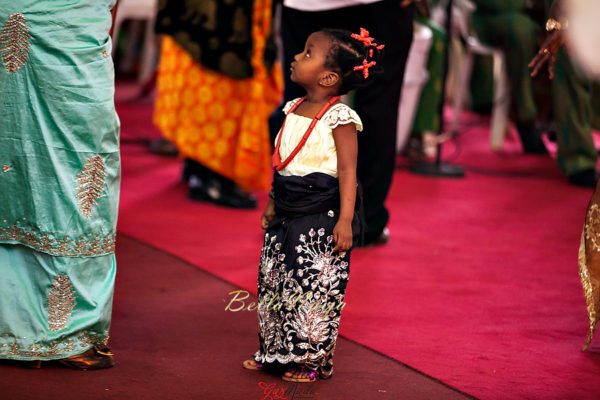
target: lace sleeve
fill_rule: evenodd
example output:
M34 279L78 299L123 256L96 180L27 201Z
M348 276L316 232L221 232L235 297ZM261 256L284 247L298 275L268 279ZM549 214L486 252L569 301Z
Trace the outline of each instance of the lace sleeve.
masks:
M321 120L332 130L338 126L348 124L353 122L356 126L357 131L362 131L363 128L361 119L355 111L346 105L342 103L338 103L329 109L325 114Z
M283 108L283 112L287 115L290 110L300 99L301 98L297 98L293 100L287 102Z

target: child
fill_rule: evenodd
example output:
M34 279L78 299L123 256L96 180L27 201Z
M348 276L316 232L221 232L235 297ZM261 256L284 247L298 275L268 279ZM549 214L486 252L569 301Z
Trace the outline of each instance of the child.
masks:
M291 78L308 92L305 97L288 102L284 108L286 119L277 137L273 159L275 170L270 198L262 217L262 226L266 231L258 277L260 350L242 364L245 368L254 370L263 368L264 364L276 362L293 365L281 378L287 381L306 382L330 378L333 372L333 355L349 272L350 249L358 240L360 225L356 204L357 130L362 130L361 120L353 110L340 102L340 95L370 82L382 49L362 28L360 35L341 30L326 29L310 34L302 53L296 55L291 67Z

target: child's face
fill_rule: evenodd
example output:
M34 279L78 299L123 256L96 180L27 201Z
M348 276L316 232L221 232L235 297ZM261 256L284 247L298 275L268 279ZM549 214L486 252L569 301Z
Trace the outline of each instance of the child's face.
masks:
M328 36L320 32L315 32L308 37L303 51L295 56L291 66L291 80L306 88L318 85L320 80L324 73L328 71L325 67L325 61L330 50L331 42Z

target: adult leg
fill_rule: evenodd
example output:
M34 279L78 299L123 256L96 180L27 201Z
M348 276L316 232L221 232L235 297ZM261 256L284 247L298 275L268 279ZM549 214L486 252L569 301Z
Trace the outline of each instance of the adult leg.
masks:
M413 35L413 7L400 7L399 2L388 0L365 6L366 11L363 16L364 26L378 42L385 44L385 53L382 61L384 72L369 86L356 92L355 107L363 122L364 130L358 137L359 148L357 173L364 190L364 204L366 225L365 232L365 244L375 241L381 235L389 220L389 213L384 204L390 188L395 167L396 147L396 133L399 103L406 62Z
M535 119L537 115L537 110L533 95L533 82L527 65L536 53L536 40L538 29L537 23L527 16L517 12L510 13L474 15L474 26L480 38L483 42L500 49L504 52L507 65L507 71L511 94L510 98L516 111L516 123L525 151L532 153L546 153L545 147L535 130Z
M183 176L183 180L188 182L189 186L189 191L188 195L190 199L198 201L208 201L220 205L228 207L249 209L256 208L256 199L251 195L243 190L232 180L212 170L201 163L189 158L184 160Z
M67 366L79 369L94 369L111 367L113 362L110 354L96 354L93 348L106 346L110 326L116 266L114 254L92 257L66 257L52 256L18 244L0 244L0 293L0 359L9 359L25 361L42 360L63 360ZM67 359L74 356L78 361Z
M555 76L552 83L554 108L555 112L555 122L557 126L557 163L559 167L569 178L572 183L588 186L593 186L595 182L595 169L597 161L597 153L591 133L592 112L591 107L591 82L576 69L563 49L556 55Z

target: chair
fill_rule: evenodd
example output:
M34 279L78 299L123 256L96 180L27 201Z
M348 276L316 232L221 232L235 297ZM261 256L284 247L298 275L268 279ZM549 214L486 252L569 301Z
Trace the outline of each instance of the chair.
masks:
M429 52L433 39L432 31L426 26L414 22L414 35L406 65L401 95L398 112L397 131L397 152L401 152L405 145L411 133L421 94L423 87L429 78L427 70L427 63Z
M456 133L471 77L475 54L492 56L493 60L494 97L491 116L490 139L490 145L492 149L501 149L507 131L510 102L510 97L505 56L500 49L482 44L477 37L472 27L471 16L476 6L468 0L457 0L453 9L453 25L452 34L463 39L464 43L464 54L462 58L458 81L455 88L453 106L453 114L450 132Z
M143 82L147 80L153 72L157 50L155 40L154 28L158 4L158 0L120 0L119 2L114 24L113 37L115 41L112 52L113 56L116 49L116 44L121 26L124 21L129 19L142 20L146 22L144 42L141 61L140 70L138 74L138 81Z

